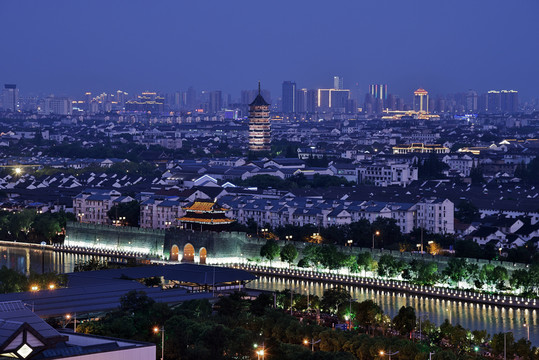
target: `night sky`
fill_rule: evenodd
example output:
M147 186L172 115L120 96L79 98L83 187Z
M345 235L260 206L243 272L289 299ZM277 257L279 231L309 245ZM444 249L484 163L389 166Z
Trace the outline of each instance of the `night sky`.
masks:
M406 96L419 86L437 95L474 89L481 93L491 89L517 89L524 98L539 97L539 0L370 0L304 0L267 1L247 0L181 0L137 1L93 0L39 1L1 0L0 8L0 83L17 83L22 95L30 93L51 93L79 96L86 90L94 92L124 90L131 93L143 90L178 91L193 85L198 90L220 89L238 98L240 89L255 88L258 79L278 97L282 80L295 80L300 87L331 87L333 75L343 75L346 88L354 88L357 82L362 92L366 91L369 83L388 83L390 92Z

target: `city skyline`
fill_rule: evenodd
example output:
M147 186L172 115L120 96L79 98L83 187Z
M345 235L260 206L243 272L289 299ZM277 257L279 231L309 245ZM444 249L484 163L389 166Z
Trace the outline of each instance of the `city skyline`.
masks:
M277 1L271 7L255 6L245 1L224 4L212 1L192 4L155 4L148 9L140 2L111 4L98 1L72 3L54 2L45 4L24 2L3 2L0 8L8 16L0 25L2 41L8 52L0 61L0 82L16 84L27 93L54 93L72 96L88 91L94 92L124 90L130 93L151 90L174 92L192 85L199 89L219 90L234 94L260 80L273 93L278 93L283 80L289 79L306 88L329 88L334 76L343 77L345 88L360 87L364 93L368 84L389 84L396 94L408 94L418 88L428 89L431 94L457 93L471 89L482 92L494 89L518 90L525 99L539 96L535 86L539 78L535 65L539 59L539 50L529 44L538 27L532 16L539 10L538 2L524 1L517 6L499 1L490 2L488 6L461 1L448 4L434 4L419 0L408 5L397 2L352 4L342 2L332 6L309 2L286 3ZM265 56L249 56L250 49L258 53L264 49ZM38 33L43 40L35 41Z

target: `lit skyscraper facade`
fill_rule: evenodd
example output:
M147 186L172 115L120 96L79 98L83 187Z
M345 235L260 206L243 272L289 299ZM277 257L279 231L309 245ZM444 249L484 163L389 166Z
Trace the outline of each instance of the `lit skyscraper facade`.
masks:
M261 94L260 83L259 84L258 94L256 97L249 105L249 150L254 152L265 151L271 151L271 129L269 111L269 105L265 100Z
M343 84L343 77L341 76L334 76L334 83L333 88L339 90L340 90L344 89Z
M414 93L414 110L418 112L422 112L427 113L429 112L428 103L429 105L429 98L428 93L425 89L419 88L421 89L417 89Z
M282 85L282 109L283 113L288 113L288 114L297 112L296 105L296 83L291 81L284 81Z
M369 92L373 97L375 99L379 99L383 101L384 103L387 99L388 95L388 85L386 84L371 84L373 85L369 85Z
M501 108L502 112L509 113L517 113L519 110L519 106L518 91L512 90L502 90L501 93Z

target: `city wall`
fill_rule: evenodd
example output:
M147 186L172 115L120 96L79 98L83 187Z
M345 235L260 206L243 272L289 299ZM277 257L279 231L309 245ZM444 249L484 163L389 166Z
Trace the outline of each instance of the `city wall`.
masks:
M237 262L241 263L260 257L260 248L266 243L265 239L236 232L215 232L172 229L167 231L129 227L123 227L78 223L68 223L65 244L67 246L95 249L105 249L115 251L136 253L150 258L183 261L186 254L190 261L208 263L226 262L231 263ZM450 257L386 250L342 246L338 246L339 250L345 253L356 255L363 252L372 252L373 258L377 260L384 254L390 254L409 263L412 259L438 262L440 271L445 268ZM484 264L503 265L510 273L516 269L527 268L525 264L483 260L469 259L469 261L476 262L480 267ZM302 259L302 250L310 243L293 242L299 253L298 259ZM280 246L285 245L286 241L279 241Z

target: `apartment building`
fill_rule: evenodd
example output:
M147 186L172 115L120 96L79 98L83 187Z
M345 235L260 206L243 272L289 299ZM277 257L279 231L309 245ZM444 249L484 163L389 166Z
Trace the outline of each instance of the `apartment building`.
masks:
M152 196L151 197L143 201L140 206L140 227L144 228L161 229L165 229L179 225L177 219L185 215L181 207L186 205L189 201L180 201L178 197Z
M75 214L80 222L96 224L112 224L111 218L110 220L106 213L115 205L122 203L127 203L134 200L132 197L126 196L122 196L121 193L115 190L91 189L86 189L73 198L73 210Z
M413 181L418 179L418 169L410 164L404 163L382 163L378 164L374 163L366 163L368 164L363 164L358 167L358 177L360 183L374 184L376 186L387 186L392 185L407 186Z

